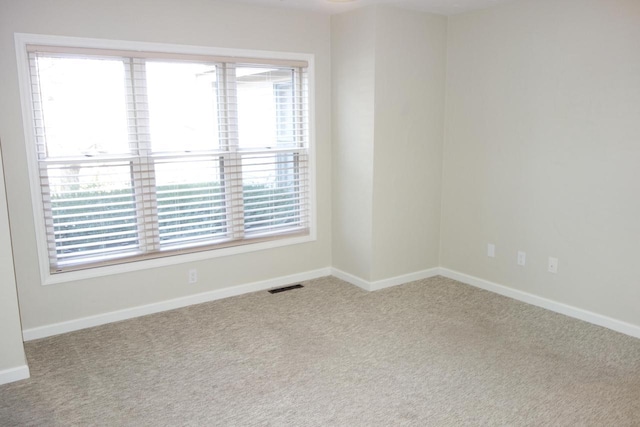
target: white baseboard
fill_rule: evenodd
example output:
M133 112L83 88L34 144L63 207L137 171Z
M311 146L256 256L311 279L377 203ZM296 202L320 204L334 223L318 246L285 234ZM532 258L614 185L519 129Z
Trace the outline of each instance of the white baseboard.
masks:
M331 268L325 268L292 275L215 290L164 301L86 317L24 330L22 339L29 341L119 321L202 303L253 292L265 290L280 286L288 285L292 283L314 279L331 275Z
M542 297L472 276L444 268L440 268L440 275L466 284L546 309L616 331L636 338L640 338L640 326L632 324L616 319L555 301Z
M363 289L367 291L371 291L370 287L369 282L356 276L338 269L331 268L331 275L351 284Z
M191 295L179 298L58 323L24 330L23 335L24 340L28 341L146 315L239 295L331 275L368 291L374 291L440 275L482 289L575 318L631 336L640 338L640 326L632 324L535 295L442 267L434 268L396 277L371 282L335 268L328 267L307 272ZM29 377L28 369L25 365L26 375L19 370L0 371L0 385L5 376L17 375L13 381Z
M418 280L434 277L440 274L440 268L434 268L417 272L385 279L372 282L363 279L335 268L331 268L331 274L338 278L361 288L368 291L374 291L400 285Z
M29 369L27 365L23 365L18 367L8 369L0 371L0 385L9 383L29 378L30 374Z

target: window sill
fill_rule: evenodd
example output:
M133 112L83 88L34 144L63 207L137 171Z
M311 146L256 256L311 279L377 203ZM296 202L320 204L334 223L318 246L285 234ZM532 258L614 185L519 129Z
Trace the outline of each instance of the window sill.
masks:
M53 274L46 272L42 278L42 286L63 283L107 276L168 266L249 253L315 241L314 233L310 235L300 236L268 241L208 250L183 254L169 255L152 259L123 262L118 264L57 273Z

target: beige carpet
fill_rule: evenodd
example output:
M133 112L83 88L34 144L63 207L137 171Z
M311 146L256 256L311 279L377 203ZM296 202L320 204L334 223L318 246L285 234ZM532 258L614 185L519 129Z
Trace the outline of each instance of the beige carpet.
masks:
M227 426L366 426L497 425L640 426L640 341L623 335L442 278L428 279L370 294L332 277L306 282L304 288L273 295L264 291L27 343L26 348L32 379L0 387L0 425L67 426L71 425L138 426L212 425Z

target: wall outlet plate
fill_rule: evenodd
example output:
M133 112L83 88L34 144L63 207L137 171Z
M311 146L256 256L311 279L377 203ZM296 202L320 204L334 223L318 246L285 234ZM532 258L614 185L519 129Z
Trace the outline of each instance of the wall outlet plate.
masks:
M195 269L190 269L188 272L188 282L189 284L193 284L197 283L198 277L197 270Z

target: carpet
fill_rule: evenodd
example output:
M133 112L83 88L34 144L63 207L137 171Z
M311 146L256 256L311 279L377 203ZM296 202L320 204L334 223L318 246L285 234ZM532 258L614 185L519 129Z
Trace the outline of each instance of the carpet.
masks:
M303 288L275 294L257 292L29 342L25 346L32 378L0 387L0 426L204 426L443 426L478 425L541 426L640 426L640 340L443 278L437 277L369 293L331 276L303 283Z

